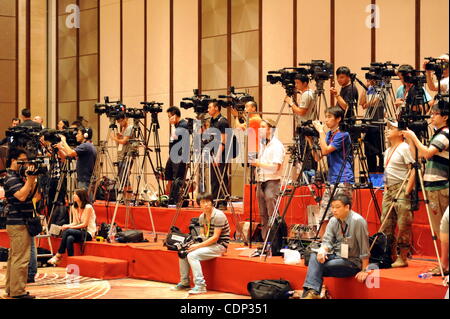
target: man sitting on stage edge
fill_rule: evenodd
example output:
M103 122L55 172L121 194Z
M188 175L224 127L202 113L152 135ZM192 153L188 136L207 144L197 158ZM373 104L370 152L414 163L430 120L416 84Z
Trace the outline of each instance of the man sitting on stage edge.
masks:
M190 288L189 270L191 267L194 279L195 287L189 291L189 294L197 294L206 293L206 283L204 278L200 261L209 260L221 256L226 252L230 239L230 227L226 215L221 211L213 207L213 196L209 193L203 193L198 195L197 202L200 206L203 212L199 217L200 231L200 236L203 240L203 242L191 245L188 249L188 253L186 258L179 258L180 274L180 282L171 290L182 290Z
M368 270L369 262L369 243L367 222L362 216L351 210L352 203L349 197L341 194L334 197L332 202L331 209L333 216L327 226L325 234L323 238L321 246L317 253L311 253L306 278L303 285L304 289L302 299L319 299L322 287L323 277L336 277L341 278L353 276L360 282L364 283L369 274Z
M352 167L351 140L349 133L340 131L339 126L344 117L344 111L338 106L327 109L325 122L330 131L325 134L323 125L318 121L314 121L313 124L320 136L319 141L322 156L327 156L328 168L328 180L329 186L327 186L320 205L320 216L324 214L334 188L334 184L338 182L338 188L334 195L342 193L352 199L352 185L354 182L354 176ZM327 213L319 235L321 238L325 231L326 225L332 215L329 209ZM344 164L342 176L340 173Z

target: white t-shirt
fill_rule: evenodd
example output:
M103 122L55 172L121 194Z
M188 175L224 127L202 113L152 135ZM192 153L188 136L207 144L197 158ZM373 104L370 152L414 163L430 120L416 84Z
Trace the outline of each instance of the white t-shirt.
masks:
M298 126L303 122L310 120L314 120L313 115L314 115L315 105L314 95L313 90L309 89L307 90L301 94L300 100L298 104L298 107L302 109L306 109L308 110L306 114L302 116L295 114L296 124L296 126Z
M384 156L384 167L385 165L384 179L385 185L390 186L403 182L407 175L409 169L409 165L415 162L410 151L410 148L408 144L403 142L396 147L390 147L385 151Z
M260 147L260 151L259 156L260 162L264 163L273 164L283 164L284 161L285 151L284 145L280 142L278 138L274 136L268 144ZM265 182L271 180L278 180L282 178L282 166L280 166L279 169L266 169L259 167L257 172L259 182Z
M441 87L441 93L444 94L448 94L449 92L449 77L447 77L440 80L442 81L440 83ZM435 87L438 88L438 83L439 82L435 81Z

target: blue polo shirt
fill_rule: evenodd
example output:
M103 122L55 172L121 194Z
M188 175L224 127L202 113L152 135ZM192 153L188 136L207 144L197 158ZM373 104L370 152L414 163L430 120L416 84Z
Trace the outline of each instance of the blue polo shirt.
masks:
M354 183L354 176L352 166L352 155L348 156L352 151L351 148L351 140L350 136L348 132L342 132L338 131L333 134L330 130L326 135L326 141L327 145L333 146L336 150L331 153L327 155L328 167L328 182L332 184L336 183L339 173L345 160L345 167L342 175L339 181L341 183Z

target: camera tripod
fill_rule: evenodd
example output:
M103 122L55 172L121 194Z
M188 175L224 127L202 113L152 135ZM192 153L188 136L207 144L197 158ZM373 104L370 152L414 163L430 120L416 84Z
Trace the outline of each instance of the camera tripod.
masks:
M286 166L283 174L283 178L280 184L280 193L277 199L275 206L268 223L268 230L261 252L260 259L264 254L264 262L267 258L268 242L272 242L274 237L277 233L281 223L278 223L276 228L274 230L275 223L279 217L284 220L293 198L294 198L296 191L300 186L302 180L306 183L311 195L317 203L320 202L320 198L313 189L304 171L304 161L306 157L306 153L307 148L305 147L302 154L300 151L300 136L297 136L295 140L295 145L289 148L290 154L289 165ZM293 184L293 188L288 190L289 180L292 175L293 170L297 165L299 172L297 179ZM279 208L282 200L285 196L289 196L283 212L280 216L279 212Z
M110 229L108 234L108 238L110 241L115 230L114 224L120 202L124 201L126 207L125 224L125 229L127 229L129 220L130 220L135 228L134 218L131 212L130 201L128 196L124 195L125 193L135 195L134 204L137 205L137 199L139 192L139 187L134 191L127 188L131 185L129 179L133 165L139 158L139 147L141 143L140 137L142 136L139 119L133 119L134 121L131 138L128 142L130 144L130 148L123 159L121 169L118 169L121 173L119 177L119 186L117 198ZM149 202L147 200L147 207L152 227L154 237L156 242L157 238L157 235ZM136 176L142 176L144 173L144 165L138 167L137 162L134 166ZM143 162L145 163L145 159L146 155L144 154Z
M114 180L114 185L119 185L118 176L116 172L115 166L108 150L107 141L100 141L98 153L96 161L90 183L93 201L94 199L95 201L98 188L101 182L102 178L107 176L109 171L111 172ZM117 199L117 190L118 189L114 188L115 194Z

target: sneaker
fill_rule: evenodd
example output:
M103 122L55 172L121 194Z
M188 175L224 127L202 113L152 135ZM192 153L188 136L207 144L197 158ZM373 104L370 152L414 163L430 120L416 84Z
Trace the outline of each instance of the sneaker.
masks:
M170 289L173 291L180 291L190 289L190 286L188 285L186 286L180 283L178 283L178 284Z
M28 293L23 295L17 296L12 296L13 299L35 299L36 297Z
M318 294L315 290L311 289L304 291L302 298L301 296L301 299L320 299L320 294Z
M196 286L188 292L190 293L188 294L200 294L207 293L207 291L205 287L203 286Z

